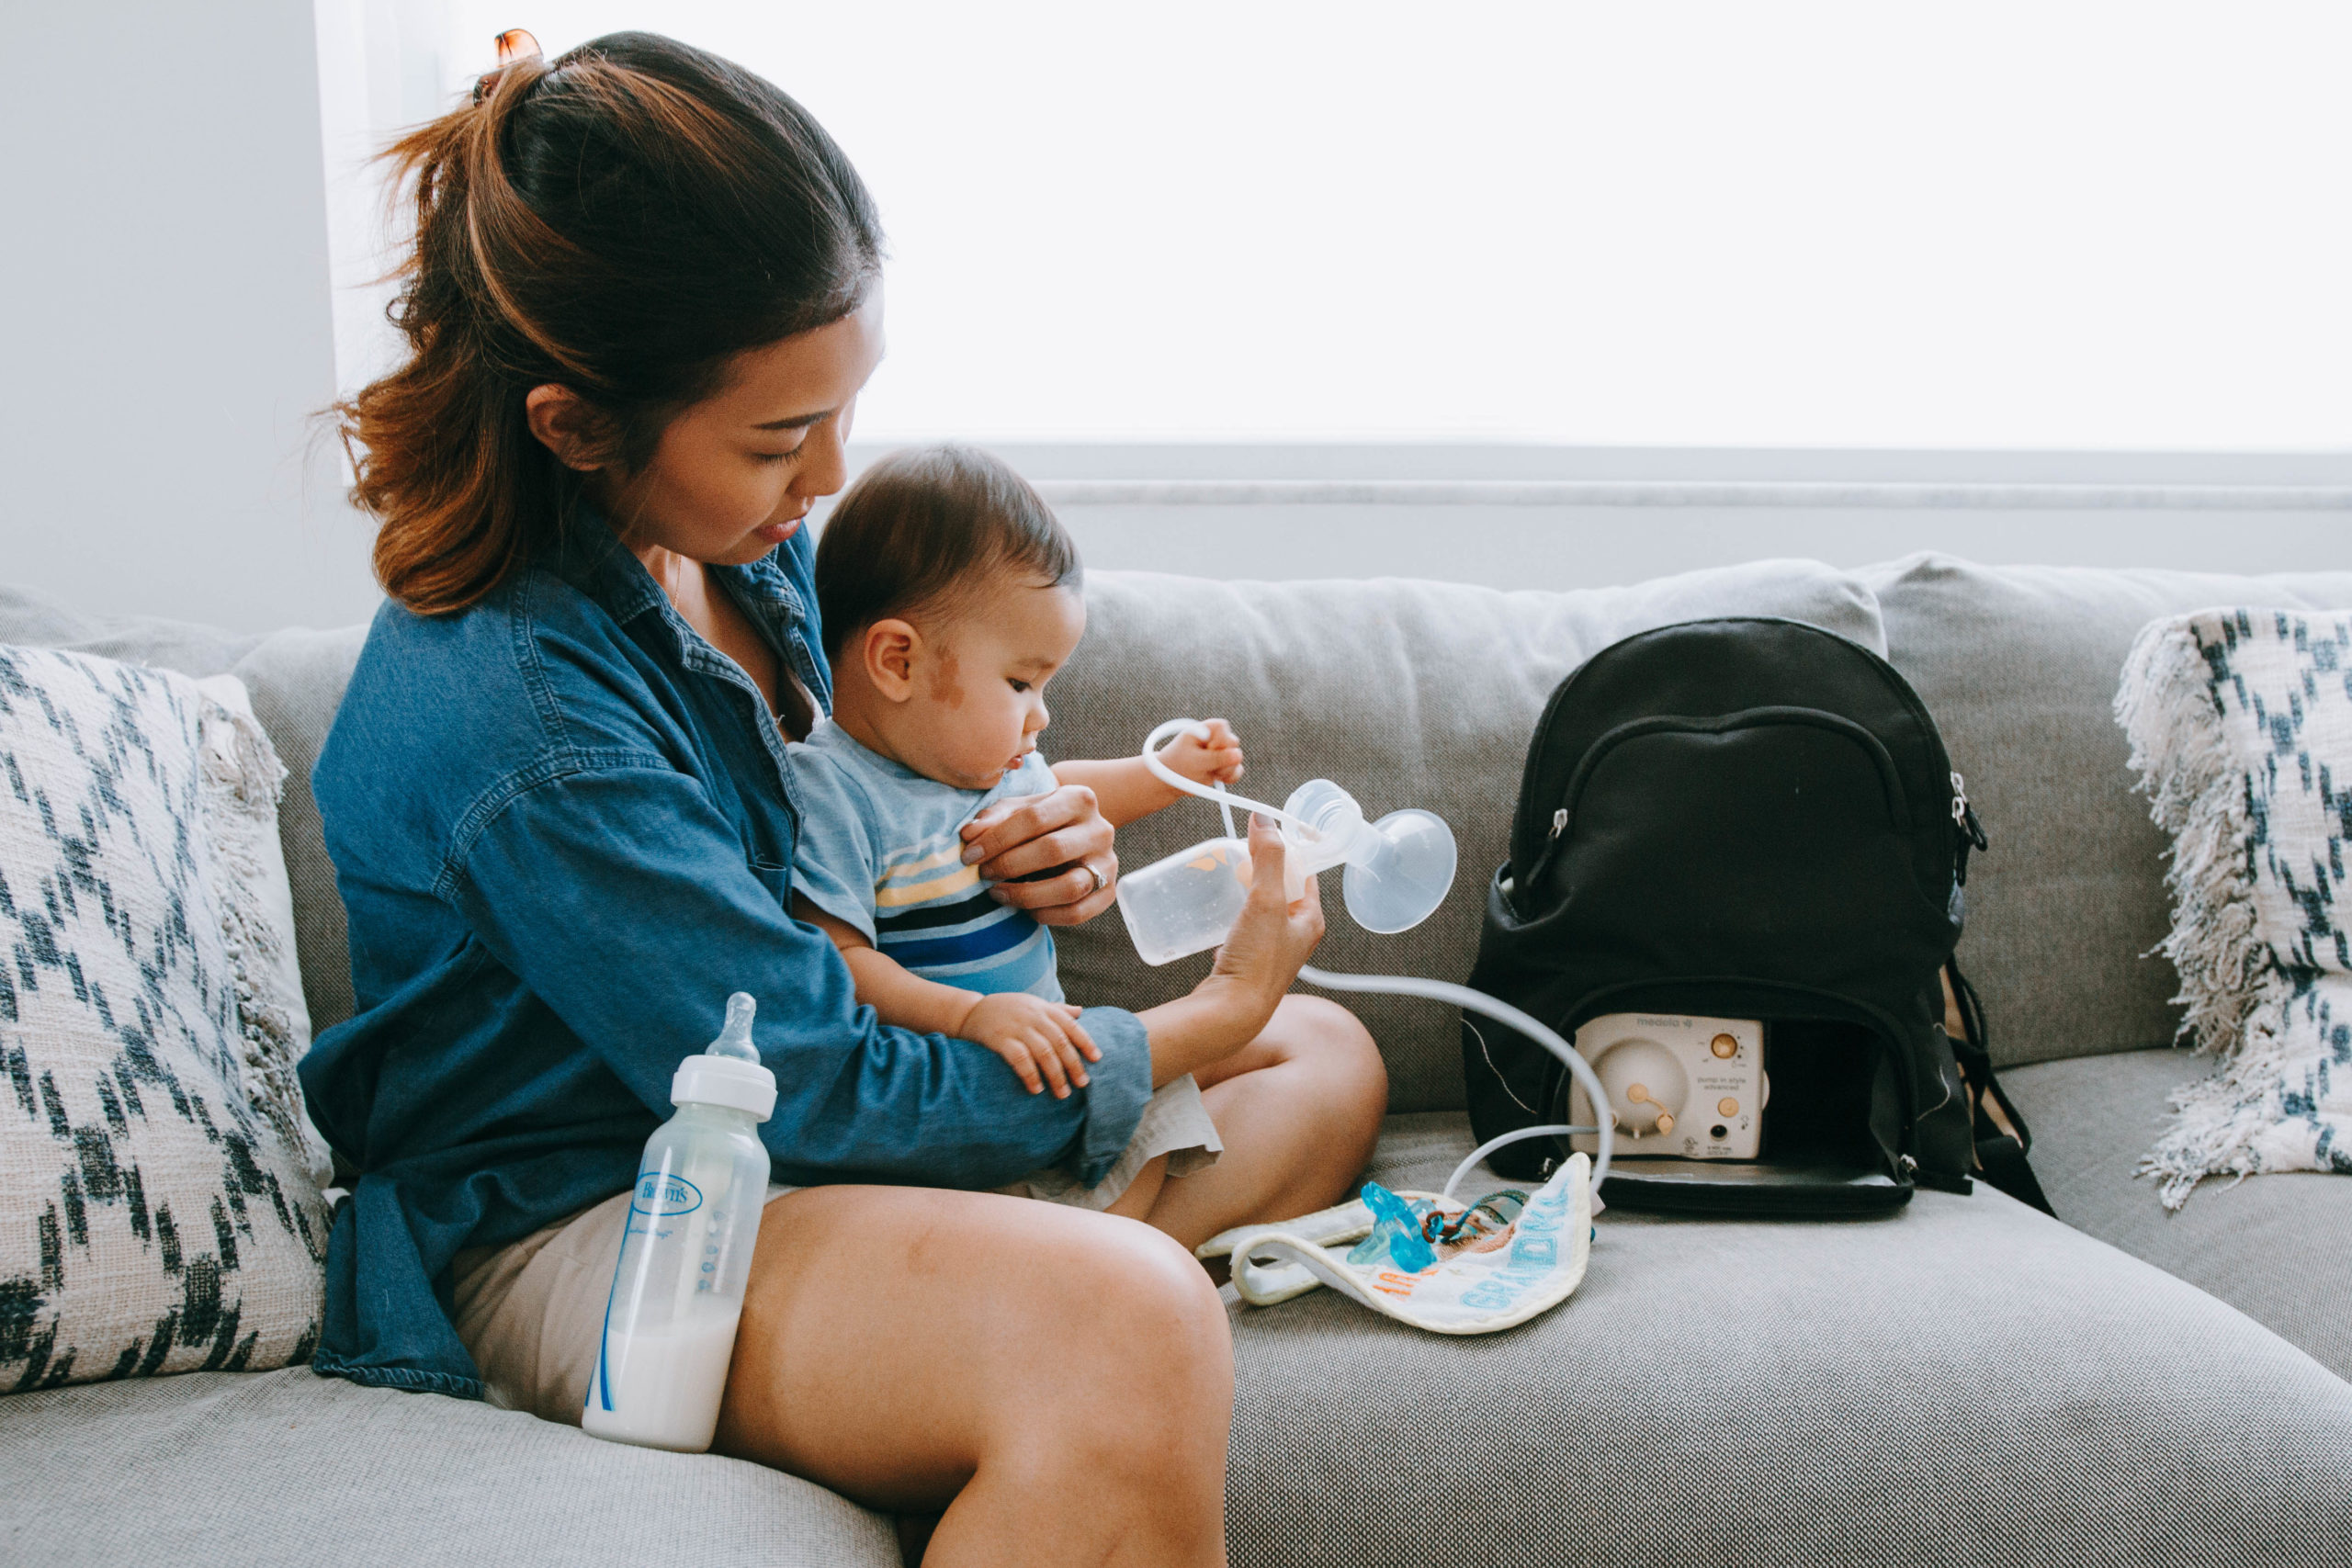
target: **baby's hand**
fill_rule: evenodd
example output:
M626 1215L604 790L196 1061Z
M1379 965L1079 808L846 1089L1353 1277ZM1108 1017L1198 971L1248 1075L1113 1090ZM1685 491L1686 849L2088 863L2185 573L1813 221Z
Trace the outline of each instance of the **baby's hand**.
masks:
M1199 784L1217 783L1230 785L1238 783L1245 772L1243 750L1232 727L1225 718L1204 721L1209 734L1205 739L1185 731L1162 754L1162 759L1173 771Z
M1101 1053L1076 1021L1081 1010L1072 1005L1050 1002L1031 994L1016 992L985 995L968 1012L956 1032L986 1046L1010 1065L1031 1093L1038 1093L1049 1080L1056 1099L1069 1098L1071 1083L1083 1088L1090 1082L1084 1063L1101 1060Z

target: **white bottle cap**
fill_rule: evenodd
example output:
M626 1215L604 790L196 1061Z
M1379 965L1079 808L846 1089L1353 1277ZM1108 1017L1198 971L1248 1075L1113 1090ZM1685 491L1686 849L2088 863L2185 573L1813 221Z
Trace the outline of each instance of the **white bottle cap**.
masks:
M750 1032L756 1003L750 995L739 992L729 998L724 1027L718 1038L702 1054L685 1057L673 1076L671 1097L673 1104L702 1103L746 1111L762 1123L771 1117L777 1096L774 1073L759 1062Z
M760 1122L771 1117L778 1095L774 1074L762 1065L697 1054L684 1058L673 1077L671 1096L673 1104L703 1103L748 1111Z

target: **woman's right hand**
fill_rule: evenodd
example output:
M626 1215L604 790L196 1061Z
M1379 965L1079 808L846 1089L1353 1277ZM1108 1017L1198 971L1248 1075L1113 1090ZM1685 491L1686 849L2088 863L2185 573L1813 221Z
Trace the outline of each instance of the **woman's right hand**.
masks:
M1285 897L1284 844L1277 829L1253 817L1250 826L1251 883L1243 908L1216 954L1211 973L1189 995L1140 1012L1150 1045L1154 1088L1233 1055L1261 1034L1299 970L1322 939L1325 924L1317 883L1309 876L1302 897L1294 903Z
M1285 844L1276 826L1252 813L1249 841L1252 870L1250 888L1241 912L1217 953L1204 989L1216 985L1258 999L1268 1019L1323 937L1326 925L1316 878L1306 877L1303 896L1294 903L1286 897Z

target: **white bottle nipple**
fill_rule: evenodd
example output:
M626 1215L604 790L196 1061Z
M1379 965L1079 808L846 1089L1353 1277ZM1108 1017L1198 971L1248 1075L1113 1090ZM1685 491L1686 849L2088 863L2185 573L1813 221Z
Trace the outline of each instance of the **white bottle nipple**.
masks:
M674 1104L702 1103L747 1111L763 1122L772 1114L777 1095L774 1073L762 1063L751 1034L756 1002L749 993L737 992L728 998L723 1031L702 1053L684 1057L673 1077L672 1099Z
M722 1032L706 1049L705 1055L757 1063L761 1060L752 1036L752 1027L756 1010L756 1000L751 994L738 991L728 998Z

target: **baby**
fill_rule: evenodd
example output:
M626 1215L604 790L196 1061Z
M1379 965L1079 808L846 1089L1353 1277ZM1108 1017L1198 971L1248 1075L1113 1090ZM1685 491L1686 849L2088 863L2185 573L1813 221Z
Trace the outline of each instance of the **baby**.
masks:
M1057 983L1053 936L1026 911L998 903L967 858L961 829L994 803L1078 784L1092 789L1106 820L1120 828L1181 798L1137 759L1046 763L1036 741L1050 721L1043 690L1076 648L1086 626L1080 558L1068 536L1035 490L998 459L971 448L944 446L898 453L872 466L834 507L814 563L820 614L836 684L833 712L786 754L803 818L793 866L796 916L823 929L845 956L859 998L888 1024L972 1040L1001 1055L1033 1093L1086 1085L1085 1062L1101 1059ZM1222 1147L1189 1076L1157 1091L1121 1161L1091 1190L1055 1171L1026 1179L1030 1194L1100 1209L1110 1206L1148 1160L1167 1153L1171 1178L1202 1168ZM1200 782L1238 780L1244 757L1230 725L1215 719L1206 739L1185 738L1161 754L1174 771Z

